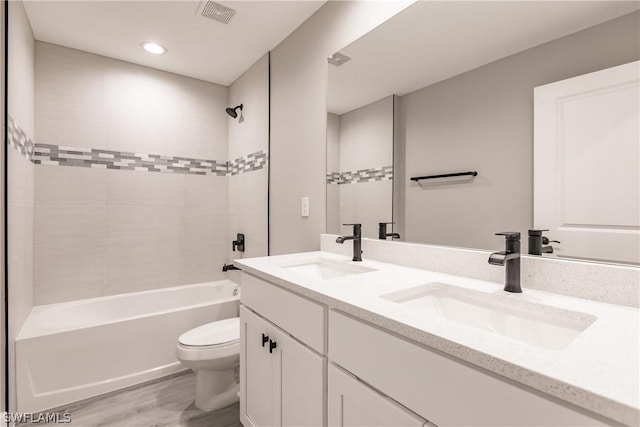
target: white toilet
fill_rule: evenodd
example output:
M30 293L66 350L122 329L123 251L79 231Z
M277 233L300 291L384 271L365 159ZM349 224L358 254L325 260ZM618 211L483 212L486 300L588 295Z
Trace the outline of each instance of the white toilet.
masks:
M212 411L223 408L238 402L239 383L238 379L240 322L238 317L221 320L206 324L184 333L178 339L176 354L177 358L183 365L192 369L196 374L196 395L195 406L199 409L205 411Z

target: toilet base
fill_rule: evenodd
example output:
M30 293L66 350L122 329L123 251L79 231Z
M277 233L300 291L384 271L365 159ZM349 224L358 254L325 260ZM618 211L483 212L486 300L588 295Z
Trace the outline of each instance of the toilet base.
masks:
M201 369L196 372L196 394L195 407L203 411L215 411L229 406L240 401L238 396L239 386L235 371L239 368L235 367L227 370L205 370Z

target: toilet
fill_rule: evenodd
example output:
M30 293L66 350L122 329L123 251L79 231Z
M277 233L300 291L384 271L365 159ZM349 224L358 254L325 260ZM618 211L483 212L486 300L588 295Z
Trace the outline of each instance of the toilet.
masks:
M237 317L209 323L195 328L181 335L178 339L176 354L177 359L185 366L192 369L196 374L196 395L195 406L199 409L205 411L214 411L228 406L238 402L239 383L238 379L240 322Z

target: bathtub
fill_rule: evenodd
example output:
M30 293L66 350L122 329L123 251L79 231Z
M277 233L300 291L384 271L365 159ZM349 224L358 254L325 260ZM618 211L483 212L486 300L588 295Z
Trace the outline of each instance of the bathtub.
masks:
M231 280L190 285L54 304L33 307L16 340L17 412L35 412L56 407L184 370L175 357L177 338L184 332L197 326L220 319L238 316L239 298L239 286Z

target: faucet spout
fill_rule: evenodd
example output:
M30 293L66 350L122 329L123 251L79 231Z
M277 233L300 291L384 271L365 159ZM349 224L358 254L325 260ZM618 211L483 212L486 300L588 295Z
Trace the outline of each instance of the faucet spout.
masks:
M521 254L505 251L496 252L491 254L488 261L490 265L504 266L505 262L519 258Z
M497 233L497 235L504 235L506 247L504 251L496 252L490 254L488 261L490 265L505 266L505 284L504 291L516 293L521 293L522 291L520 281L520 233L516 232L507 232L503 233Z
M342 224L345 225L349 225L353 226L353 236L340 236L336 239L336 243L342 244L348 240L353 240L353 257L352 261L360 262L362 260L361 253L362 255L361 242L361 224Z
M349 240L353 240L354 238L354 236L340 236L336 239L336 243L342 244L346 241Z

